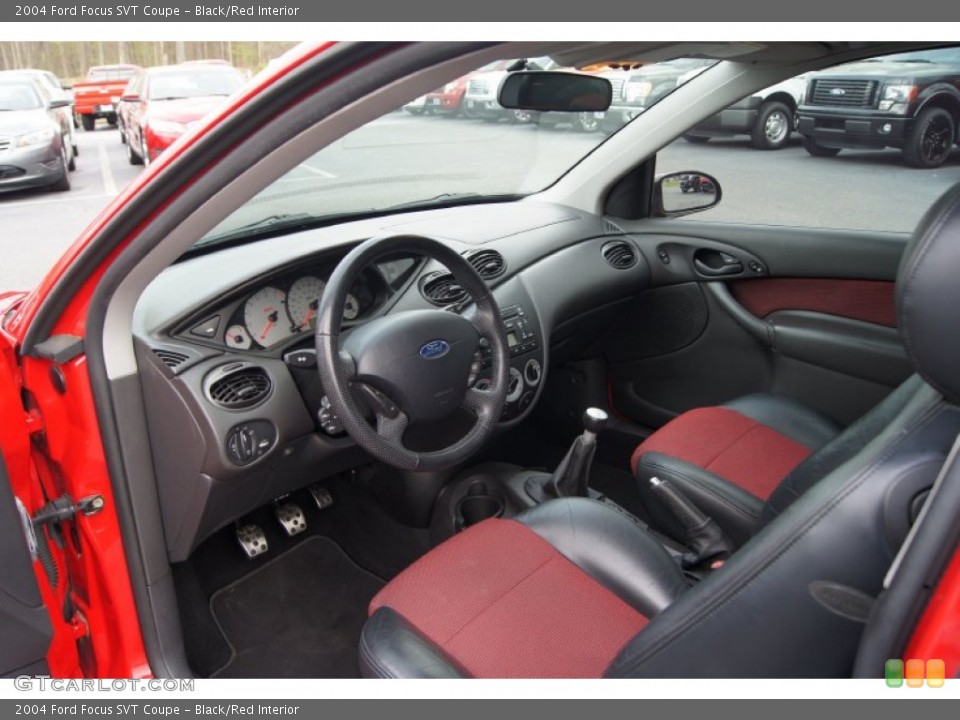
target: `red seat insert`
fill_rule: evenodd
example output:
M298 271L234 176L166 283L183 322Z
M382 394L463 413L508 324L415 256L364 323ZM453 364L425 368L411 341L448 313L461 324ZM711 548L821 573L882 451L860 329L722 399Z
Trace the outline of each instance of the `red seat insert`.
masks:
M684 413L653 434L635 450L631 463L635 472L642 455L648 452L655 452L681 460L705 469L733 483L762 500L766 500L781 481L811 453L811 449L780 433L736 411L719 406L691 410Z
M371 602L370 614L383 605L392 608L475 677L502 678L552 678L599 677L625 644L646 624L647 619L572 563L526 526L513 520L492 519L480 523L432 550L391 581Z

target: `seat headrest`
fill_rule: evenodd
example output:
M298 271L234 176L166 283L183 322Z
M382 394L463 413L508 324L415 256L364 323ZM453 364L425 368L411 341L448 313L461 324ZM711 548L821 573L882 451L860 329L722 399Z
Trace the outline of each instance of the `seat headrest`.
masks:
M924 215L906 249L898 271L896 298L899 329L910 361L921 376L950 402L960 402L960 183L945 193Z

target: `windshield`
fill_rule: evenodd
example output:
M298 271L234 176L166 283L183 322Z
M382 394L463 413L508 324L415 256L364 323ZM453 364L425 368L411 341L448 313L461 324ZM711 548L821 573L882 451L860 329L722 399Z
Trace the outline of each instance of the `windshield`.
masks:
M0 86L0 111L14 111L38 109L44 106L35 88L28 84L4 84Z
M166 100L215 96L229 96L244 84L244 76L238 71L219 71L213 72L200 70L195 66L189 66L178 72L167 72L152 76L149 81L147 96L149 100Z
M415 208L521 197L548 188L617 129L686 80L691 68L712 64L704 61L664 63L651 91L639 94L630 79L658 66L591 65L590 73L608 79L613 87L613 106L609 112L562 113L504 109L497 101L497 91L507 72L525 65L513 58L483 66L461 78L450 78L446 84L349 133L280 178L223 221L199 243L204 244L241 236L264 236L284 226L299 225L330 218ZM533 58L525 66L548 70L563 69L549 58ZM626 86L631 87L629 100L623 96Z
M871 59L869 62L889 61L900 62L935 63L960 63L960 48L950 48L930 49L889 55Z

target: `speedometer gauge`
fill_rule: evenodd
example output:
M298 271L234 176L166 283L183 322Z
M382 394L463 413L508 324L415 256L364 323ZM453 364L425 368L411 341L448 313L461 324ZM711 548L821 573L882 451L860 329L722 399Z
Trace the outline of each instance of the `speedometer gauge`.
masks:
M346 299L344 307L343 318L349 321L355 320L359 316L360 308L358 300L352 293L348 293Z
M252 339L244 326L240 325L233 325L225 332L224 340L227 346L231 348L244 350L249 349L252 345Z
M244 305L244 320L246 328L255 342L263 347L270 347L291 336L292 332L285 308L286 295L283 291L273 287L265 287L249 298Z
M316 314L320 297L325 287L325 282L313 276L306 276L298 279L290 288L287 298L287 309L292 326L298 331L312 329L316 323Z

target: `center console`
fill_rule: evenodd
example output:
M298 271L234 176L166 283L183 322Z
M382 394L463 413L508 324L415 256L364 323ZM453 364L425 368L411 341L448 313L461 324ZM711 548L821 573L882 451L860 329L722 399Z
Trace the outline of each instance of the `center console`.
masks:
M539 325L534 315L521 303L501 307L501 315L510 355L509 383L505 406L501 418L502 422L514 419L530 407L536 396L536 391L543 377L543 355ZM484 338L481 342L479 358L479 368L472 386L484 390L491 385L490 375L491 355L488 342Z

